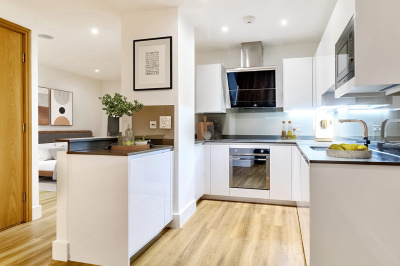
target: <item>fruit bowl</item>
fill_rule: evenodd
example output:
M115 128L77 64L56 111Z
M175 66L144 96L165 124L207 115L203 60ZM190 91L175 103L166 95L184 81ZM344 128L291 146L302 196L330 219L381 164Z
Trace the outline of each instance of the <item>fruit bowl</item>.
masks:
M327 147L326 152L327 156L331 157L340 158L361 159L367 159L372 157L372 150L369 150L366 146L362 145L354 144L347 144L343 143L341 144L332 144L329 149Z

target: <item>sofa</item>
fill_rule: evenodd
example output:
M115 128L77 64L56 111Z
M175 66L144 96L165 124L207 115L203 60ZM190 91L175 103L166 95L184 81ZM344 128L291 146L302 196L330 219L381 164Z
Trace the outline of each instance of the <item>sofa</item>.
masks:
M38 166L39 172L39 176L52 177L53 180L56 180L57 176L56 172L57 152L60 151L66 151L68 146L67 142L56 142L54 143L48 143L38 144L39 148L38 157L39 161Z

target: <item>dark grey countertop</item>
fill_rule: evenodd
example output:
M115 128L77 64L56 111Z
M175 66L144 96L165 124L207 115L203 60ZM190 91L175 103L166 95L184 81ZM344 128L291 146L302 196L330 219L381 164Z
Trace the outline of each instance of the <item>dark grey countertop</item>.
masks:
M335 142L316 142L313 138L308 136L299 138L295 140L282 140L277 136L255 136L255 138L251 138L251 136L242 136L238 138L224 138L220 140L197 141L196 144L203 143L207 144L252 143L263 143L278 144L297 145L304 156L309 163L345 164L357 164L380 165L389 165L400 166L400 156L384 150L382 151L378 150L377 143L373 141L369 148L373 150L371 159L359 159L337 158L327 156L325 150L321 150L317 151L310 148L315 146L324 147L328 147L333 143L337 143L346 142L351 143L360 142L362 141L354 138L335 138ZM400 146L398 148L400 151Z
M168 150L172 151L174 148L173 146L165 145L154 145L154 147L149 149L149 150L131 152L133 151L116 151L101 149L89 149L83 150L69 151L66 153L70 154L91 155L99 155L120 156L131 156L136 155L153 152L159 151Z

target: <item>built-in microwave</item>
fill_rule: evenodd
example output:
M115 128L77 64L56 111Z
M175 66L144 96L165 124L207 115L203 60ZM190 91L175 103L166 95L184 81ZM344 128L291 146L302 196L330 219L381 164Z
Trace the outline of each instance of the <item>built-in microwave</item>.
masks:
M340 87L355 76L354 38L354 15L347 25L345 29L341 35L335 46L335 74L336 74L335 78L336 90Z

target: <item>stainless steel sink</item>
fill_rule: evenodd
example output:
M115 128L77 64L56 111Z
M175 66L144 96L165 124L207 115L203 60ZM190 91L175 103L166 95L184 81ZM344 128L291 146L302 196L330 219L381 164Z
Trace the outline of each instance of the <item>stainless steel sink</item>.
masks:
M327 151L325 150L330 147L327 146L310 146L311 149L317 151Z

